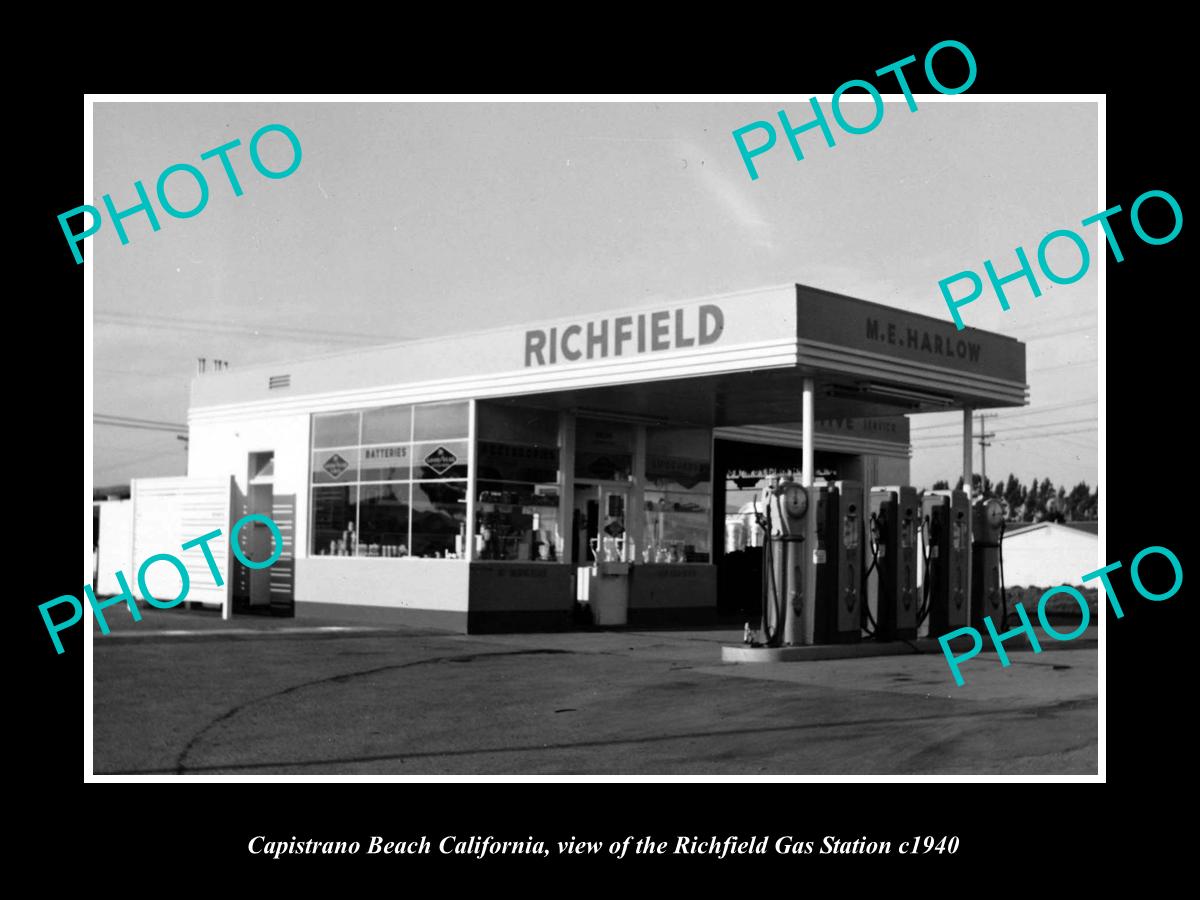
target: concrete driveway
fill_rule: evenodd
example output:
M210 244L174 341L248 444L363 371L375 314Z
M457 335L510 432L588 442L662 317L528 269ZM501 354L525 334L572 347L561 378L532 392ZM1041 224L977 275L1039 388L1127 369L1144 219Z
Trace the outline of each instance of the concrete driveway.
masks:
M643 630L536 635L466 636L394 628L370 629L299 620L239 618L224 624L211 613L148 610L142 623L117 623L111 636L94 635L94 770L96 774L939 774L1095 774L1097 769L1097 653L1094 643L1072 642L1040 654L1012 652L1013 665L1002 670L993 652L964 663L965 686L958 688L940 654L751 665L721 665L720 644L740 642L740 630Z

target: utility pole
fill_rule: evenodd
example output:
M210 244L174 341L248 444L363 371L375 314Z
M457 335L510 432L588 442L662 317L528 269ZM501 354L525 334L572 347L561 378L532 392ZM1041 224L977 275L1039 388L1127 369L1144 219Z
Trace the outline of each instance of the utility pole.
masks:
M983 496L986 488L986 448L991 445L987 439L996 437L995 433L986 433L984 420L987 418L995 418L998 414L987 414L979 413L979 433L978 438L981 450L981 496Z

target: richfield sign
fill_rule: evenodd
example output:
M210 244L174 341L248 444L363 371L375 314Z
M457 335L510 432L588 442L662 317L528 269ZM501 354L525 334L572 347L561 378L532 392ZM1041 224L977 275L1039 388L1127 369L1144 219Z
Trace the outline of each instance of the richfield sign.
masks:
M525 332L525 367L553 365L557 363L630 356L715 344L724 332L724 313L716 304L704 304L694 308L684 308L618 316L545 329L532 329Z

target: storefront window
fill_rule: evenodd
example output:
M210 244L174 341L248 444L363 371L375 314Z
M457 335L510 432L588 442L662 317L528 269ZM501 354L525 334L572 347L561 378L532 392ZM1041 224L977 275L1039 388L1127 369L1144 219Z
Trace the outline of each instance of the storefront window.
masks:
M576 446L574 472L576 478L593 480L622 481L628 480L632 474L635 430L633 425L615 422L578 418L576 424Z
M558 478L559 454L557 445L540 446L481 440L478 445L477 466L480 478L526 482L543 482L556 483Z
M400 558L410 556L462 558L465 530L468 465L469 404L453 403L381 408L313 416L311 554L324 555Z
M412 447L408 444L390 444L371 447L364 447L361 452L361 481L368 482L409 480L411 476Z
M359 480L359 452L357 448L342 448L315 451L312 455L312 483L317 484L349 484Z
M475 540L478 559L560 562L563 544L559 520L559 481L560 459L557 412L500 403L479 402L477 406L477 427L478 437L476 465L478 471Z
M408 539L409 525L410 485L405 482L389 484L365 484L359 488L359 507L360 527L359 544L355 555L366 556L400 557L409 555Z
M465 478L467 474L468 452L468 440L443 440L436 442L420 443L414 444L414 478L429 480L436 479L452 479Z
M478 554L481 559L558 561L561 550L559 519L559 490L557 485L513 482L482 481L477 484L480 490L476 513Z
M464 555L463 544L466 526L466 482L414 482L413 487L412 554L419 557L455 558Z
M648 428L646 435L646 477L644 494L645 538L647 545L643 551L643 561L664 562L709 562L711 558L711 433L705 429L667 428Z
M356 531L358 494L357 487L313 487L312 555L331 556L352 556L356 549L357 537Z
M321 448L355 446L359 443L360 412L314 416L313 431L313 448Z
M406 443L412 440L412 406L397 406L365 410L363 414L362 429L362 441L363 445L397 443ZM467 433L464 426L463 433Z
M414 407L414 440L444 440L450 438L465 438L468 434L469 407L467 403L461 402Z

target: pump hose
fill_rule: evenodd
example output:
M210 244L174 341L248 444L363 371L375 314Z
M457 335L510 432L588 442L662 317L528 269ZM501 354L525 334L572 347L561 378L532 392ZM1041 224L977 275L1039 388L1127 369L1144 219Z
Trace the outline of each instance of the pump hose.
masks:
M866 634L868 638L875 638L878 628L874 618L871 614L869 606L868 589L869 574L877 568L878 559L877 554L878 542L872 537L868 537L867 544L872 556L872 562L863 574L861 595L864 618L870 623L870 630L863 624L862 629ZM867 535L874 535L877 521L877 515L872 513L870 517L870 527ZM883 581L879 579L881 594Z
M778 615L779 610L779 589L774 578L774 557L776 550L773 541L768 534L765 544L766 551L764 557L769 588L769 594L764 592L765 599L763 624L764 636L768 645L773 645L780 632L783 622L776 620L774 632L769 631L767 611L768 602Z
M778 608L778 587L775 583L773 567L773 546L769 526L769 515L759 515L756 498L753 501L756 521L763 530L764 539L763 552L762 603L761 615L763 636L765 645L772 646L777 636L782 623L777 621L775 631L771 632L769 610L773 600L776 611Z
M998 541L999 572L1001 591L1002 618L1001 620L1001 632L1007 628L1007 598L1004 574L1003 551L1003 539L1006 528L1006 524L1005 520L1001 520L1000 533Z
M921 522L924 567L923 582L923 601L918 613L915 627L919 629L929 614L930 608L931 587L929 578L930 570L931 549L929 543L931 528L930 517L926 516Z

